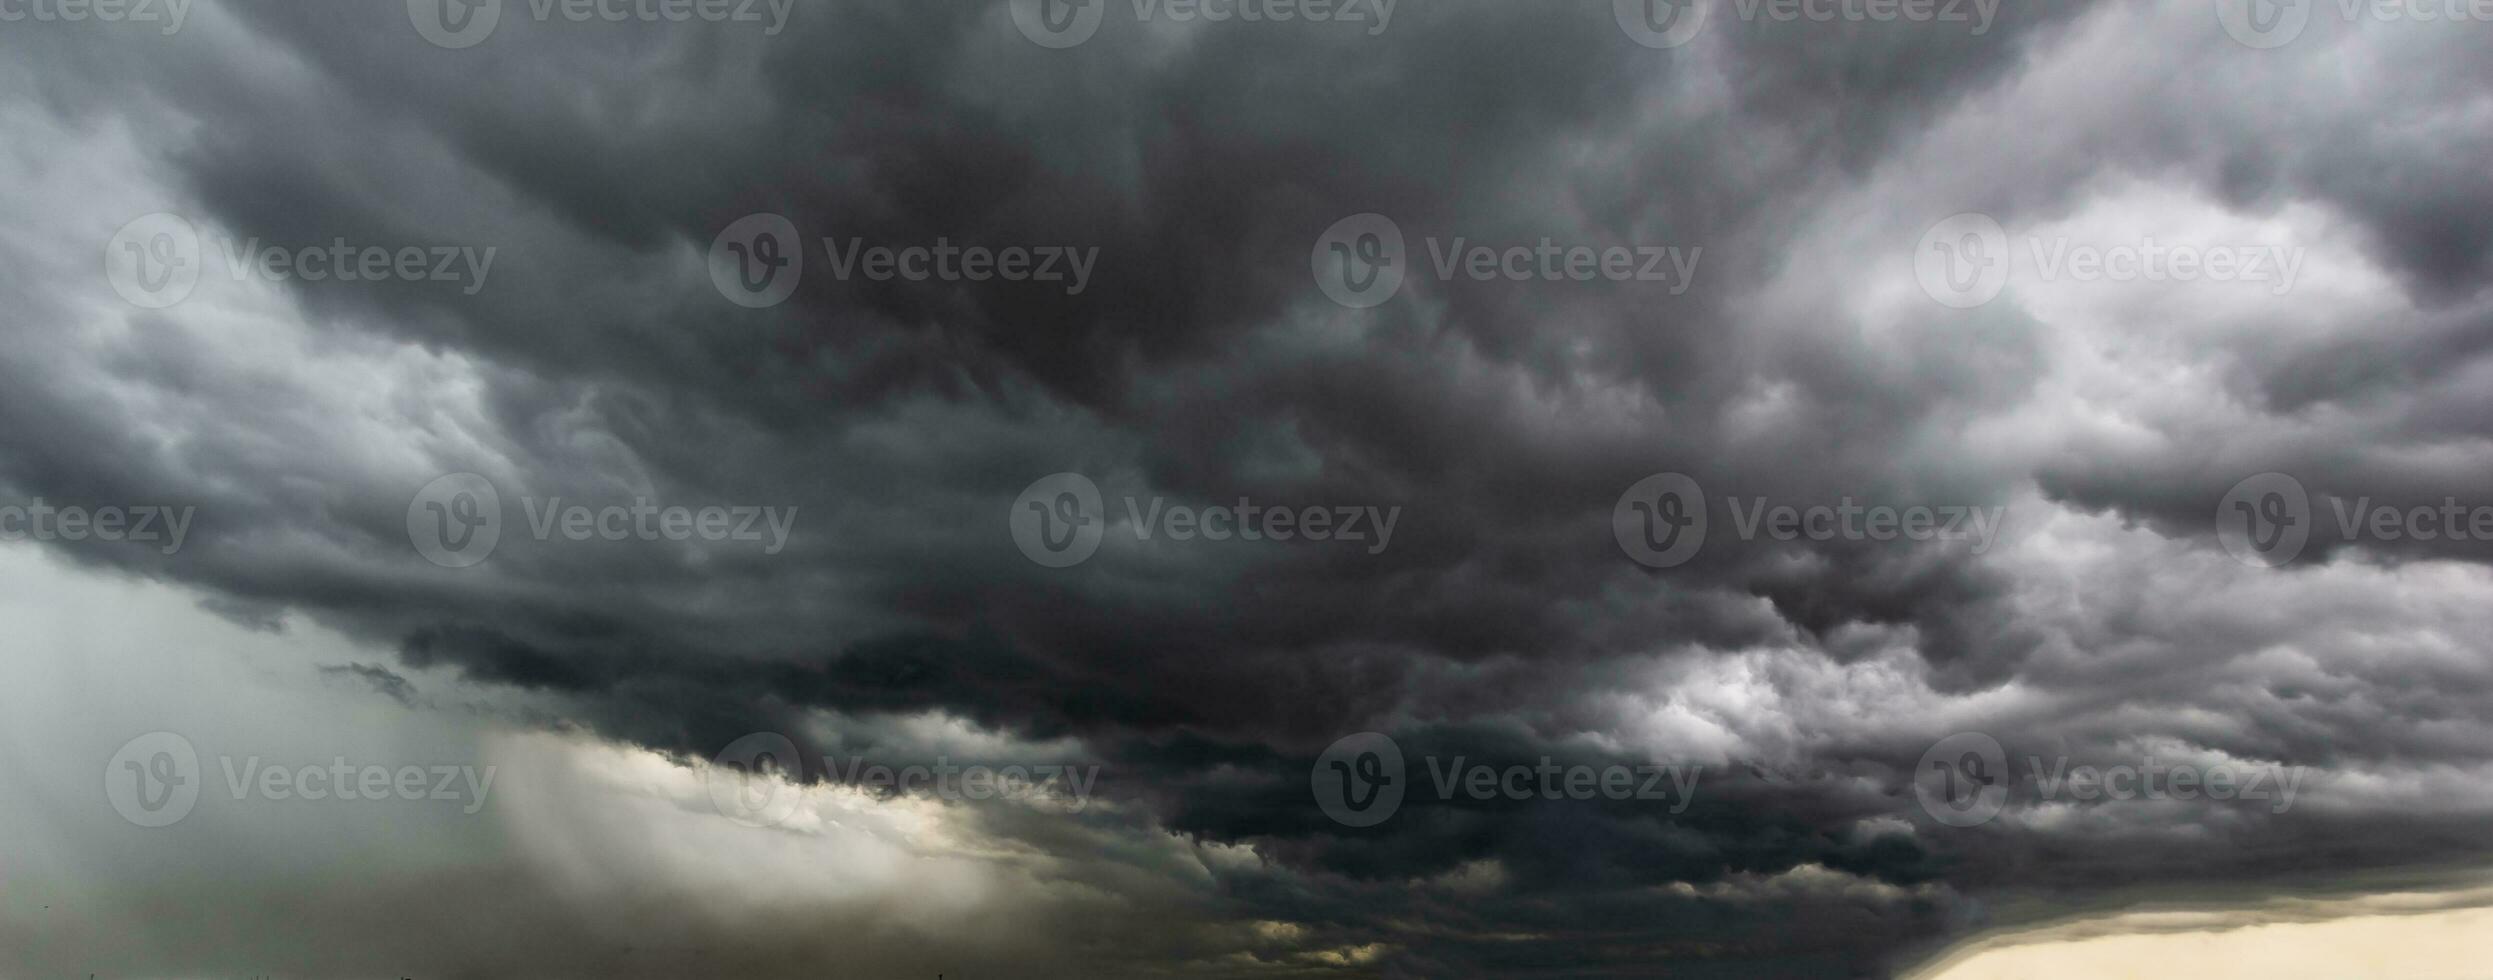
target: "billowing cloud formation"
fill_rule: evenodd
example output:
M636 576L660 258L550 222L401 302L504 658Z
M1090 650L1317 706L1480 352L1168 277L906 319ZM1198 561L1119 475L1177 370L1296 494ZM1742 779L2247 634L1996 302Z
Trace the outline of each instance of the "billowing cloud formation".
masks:
M2487 844L2487 598L2484 279L2492 221L2483 23L2311 17L2282 45L2216 4L1939 4L1980 20L1819 18L1725 1L1684 45L1643 45L1604 4L1405 3L1385 22L1209 21L1111 3L1081 44L1035 44L1019 3L856 3L731 23L578 20L513 2L472 46L427 41L424 4L201 3L171 37L117 23L30 24L5 32L9 174L0 479L21 500L196 509L183 547L59 539L79 559L198 588L238 623L305 615L422 670L526 696L525 720L697 760L756 730L789 733L811 760L938 753L906 725L949 725L1101 764L1103 809L993 831L1053 857L1107 839L1255 857L1084 883L1208 922L1182 949L1099 936L1053 954L1072 966L1183 962L1206 972L1335 967L1395 975L1876 973L2041 891L2099 899L2117 888L2252 888L2480 857ZM1519 798L1438 789L1452 760L1503 766L1552 764L1694 771L1687 800ZM1411 798L1378 827L1347 827L1309 793L1335 739L1372 730L1395 740ZM1068 568L1026 557L1010 527L1027 486L1067 472L1099 489L1097 553ZM96 268L128 221L180 214L203 272L177 303ZM873 274L859 248L1059 249L1082 281ZM1329 229L1377 213L1404 238L1391 299L1345 306L1325 288ZM761 244L720 238L755 213L784 218L804 264L784 302L735 303L712 278L714 243L755 270ZM1965 732L1997 745L1983 771L1935 758L2006 793L1994 818L1953 827L1926 803L1932 747ZM1635 561L1663 501L1621 498L1658 472L1692 480L1706 539L1681 561ZM261 247L339 257L419 249L421 275L227 274ZM1361 539L1203 540L1184 522L1249 509L1367 527ZM426 553L479 496L428 492L458 473L494 489L499 535L480 564ZM1662 278L1538 272L1543 243L1658 256ZM2180 796L2157 767L2265 774L2260 797ZM819 967L757 922L742 976ZM2290 555L2223 536L2233 513L2302 532ZM2076 770L2148 779L2154 796L2104 800ZM420 705L388 667L338 674ZM1918 511L1959 533L1904 533Z

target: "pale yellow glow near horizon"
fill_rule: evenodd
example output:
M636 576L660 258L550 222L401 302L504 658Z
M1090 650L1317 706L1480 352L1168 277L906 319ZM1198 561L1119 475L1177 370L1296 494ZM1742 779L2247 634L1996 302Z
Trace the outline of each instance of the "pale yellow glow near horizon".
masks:
M2317 922L2271 922L2202 930L2105 935L2020 943L2010 936L1920 977L1924 980L2168 980L2215 980L2297 978L2337 980L2483 980L2493 977L2493 907L2407 914L2363 915Z

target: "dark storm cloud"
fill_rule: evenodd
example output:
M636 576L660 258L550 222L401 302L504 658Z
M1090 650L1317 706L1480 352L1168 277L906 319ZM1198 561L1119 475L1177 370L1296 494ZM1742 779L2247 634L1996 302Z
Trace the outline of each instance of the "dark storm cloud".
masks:
M416 691L411 681L385 667L367 664L350 664L346 665L323 666L318 669L323 677L343 681L359 681L369 686L371 690L405 706L414 707Z
M542 694L608 735L699 758L753 729L799 730L807 713L945 713L1030 739L1079 738L1168 830L1271 854L1288 875L1237 875L1219 914L1323 925L1323 947L1383 944L1386 973L1431 977L1546 969L1843 975L1976 916L1963 895L2044 872L2083 887L2151 875L2208 883L2446 858L2486 842L2429 810L2404 825L2311 810L2220 825L2238 853L2167 835L2080 849L2050 829L1912 832L1912 773L1937 724L1886 672L1918 664L1933 691L2032 698L1988 717L2012 752L2126 758L2118 716L2223 717L2185 735L2238 757L2335 768L2482 760L2448 732L2484 703L2487 673L2390 640L2418 611L2369 593L2337 611L2274 605L2287 585L2256 582L2268 619L2187 603L2188 582L2111 563L2068 571L2088 608L2054 605L2030 551L1948 543L1734 540L1726 512L1697 560L1655 573L1624 559L1607 523L1621 492L1655 471L1690 473L1714 497L2014 506L2021 535L2067 507L2137 522L2203 554L2228 487L2264 469L2407 507L2487 484L2479 384L2488 213L2482 125L2458 115L2481 39L2453 31L2377 42L2465 82L2376 116L2370 87L2314 82L2316 52L2233 47L2204 12L2016 3L1989 26L1740 22L1726 3L1700 44L1658 51L1628 41L1604 4L1408 3L1380 36L1323 24L1137 24L1114 4L1097 39L1063 52L1025 42L1002 3L801 5L778 37L734 25L539 23L513 5L493 39L460 51L420 41L400 4L216 4L173 45L85 30L6 40L33 100L72 128L119 123L197 222L288 247L359 242L500 249L492 278L472 294L442 282L289 283L318 346L380 359L415 344L417 380L473 393L341 432L331 380L244 371L185 337L186 307L129 316L132 334L81 333L53 284L6 280L22 339L0 359L0 415L13 420L0 473L23 496L197 503L199 540L176 555L72 545L86 559L209 586L240 610L294 607L399 650L405 663ZM2281 303L2254 312L2297 329L2189 333L2162 356L2208 371L2233 416L2176 410L2127 440L2011 418L2061 366L2054 328L1999 309L1877 338L1818 244L1847 217L1896 225L1894 265L1919 231L1957 209L2042 220L2085 204L2107 173L2144 175L2268 215L2290 203L2328 208L2397 288L2395 322L2357 326ZM1385 729L1416 755L1599 765L1681 760L1715 767L1691 809L1431 801L1379 831L1342 829L1307 801L1307 771L1335 737ZM1015 493L1059 471L1089 473L1113 500L1400 509L1390 548L1122 544L1072 571L1026 562L1004 529ZM1416 274L1394 303L1348 314L1309 280L1308 248L1337 219L1390 214L1425 267L1423 239L1703 246L1693 287L1674 296L1645 283L1484 283ZM817 249L792 303L745 311L713 292L699 258L722 228L755 211L785 214L807 240L1097 247L1098 275L1080 295L1034 283L840 280ZM528 538L520 498L606 504L642 495L685 505L789 508L796 521L784 552ZM488 565L439 570L407 548L406 504L432 477L485 473L505 496L505 540ZM1672 709L1677 672L1749 650L1751 701L1709 719L1729 750L1588 739ZM2481 542L2379 542L2366 557L2486 559ZM2107 51L2133 44L2104 87L2072 85L2067 50ZM2064 108L2074 144L2056 156L1994 137L2052 127ZM2301 681L2260 654L2293 641L2334 666ZM1450 900L1422 882L1493 866L1496 887ZM357 665L383 694L408 701L403 677ZM2316 539L2307 565L2348 557ZM104 378L141 395L99 402Z

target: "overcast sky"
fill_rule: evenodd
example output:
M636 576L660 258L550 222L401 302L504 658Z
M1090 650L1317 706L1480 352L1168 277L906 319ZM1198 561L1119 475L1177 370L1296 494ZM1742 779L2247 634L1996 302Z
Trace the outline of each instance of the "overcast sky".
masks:
M2493 10L2455 3L1491 0L752 0L0 0L0 710L0 976L1892 976L1971 938L2164 904L2273 924L2277 905L2404 949L2471 929L2493 832L2493 94ZM2184 927L2116 918L2092 932L2151 944Z

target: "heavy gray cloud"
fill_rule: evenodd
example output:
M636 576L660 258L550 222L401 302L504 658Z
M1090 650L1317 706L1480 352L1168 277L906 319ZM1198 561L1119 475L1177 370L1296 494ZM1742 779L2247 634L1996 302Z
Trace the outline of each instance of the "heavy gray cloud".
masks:
M498 724L704 760L747 732L786 731L815 759L939 753L907 725L942 718L1016 745L1061 745L1102 766L1103 808L1077 815L961 807L965 830L1050 867L992 906L1029 936L974 955L1089 972L1676 975L1879 975L1969 928L2144 890L2265 894L2364 873L2478 862L2487 846L2484 538L2337 533L2340 506L2483 506L2487 203L2484 23L2341 21L2330 8L2284 47L2239 44L2211 4L2002 4L1985 24L1779 20L1726 0L1685 47L1640 46L1601 4L1403 3L1390 24L1187 22L1108 4L1097 37L1062 51L1030 43L1006 3L800 5L784 25L569 21L508 3L491 38L458 50L423 41L404 5L202 1L173 37L114 23L9 25L0 124L9 134L0 482L16 500L196 507L183 548L53 541L84 565L175 584L252 629L305 619L399 662L333 657L329 692L448 712L411 674L473 686ZM1415 799L1381 828L1345 828L1310 799L1309 773L1335 738L1390 733L1427 789L1423 760L1706 766L1692 803ZM1044 568L1018 551L1006 521L1024 486L1060 471L1094 478L1115 522L1126 501L1395 510L1390 543L1143 540L1121 526L1078 568ZM2076 803L2032 778L2025 759L2307 769L2293 807L2173 800ZM891 244L1096 248L1087 286L835 276L820 238ZM1677 247L1699 255L1688 283L1439 279L1434 247L1555 243ZM495 251L483 283L224 277L219 244L323 248L338 242ZM639 499L793 513L784 543L538 538L533 508ZM2154 243L2290 251L2295 283L2093 279L2035 269L2051 250ZM1741 507L2001 507L1995 537L1931 541L1741 535ZM209 241L199 291L161 311L120 298L95 260L125 221L178 212ZM1989 733L2012 764L2005 815L1976 828L1945 827L1915 802L1924 751L1960 730ZM1690 475L1710 499L1706 547L1667 570L1630 561L1610 526L1623 491L1660 471ZM1344 309L1311 278L1310 249L1339 219L1386 214L1409 239L1402 292L1374 309ZM2008 232L2010 284L1972 310L1935 303L1913 272L1923 233L1957 212L1985 212ZM791 301L747 310L713 288L705 257L723 228L767 211L812 242ZM503 498L503 540L483 565L441 568L410 542L408 501L450 473L481 474ZM2229 558L2217 517L2237 482L2276 470L2308 489L2313 538L2283 569ZM737 976L820 972L823 937L766 917L682 928ZM433 962L485 974L615 960L612 932L553 922L559 957ZM661 869L611 881L633 922L687 893ZM248 968L169 932L155 969ZM521 832L494 874L562 888ZM462 906L502 887L453 880L427 902ZM898 939L863 963L917 969Z

